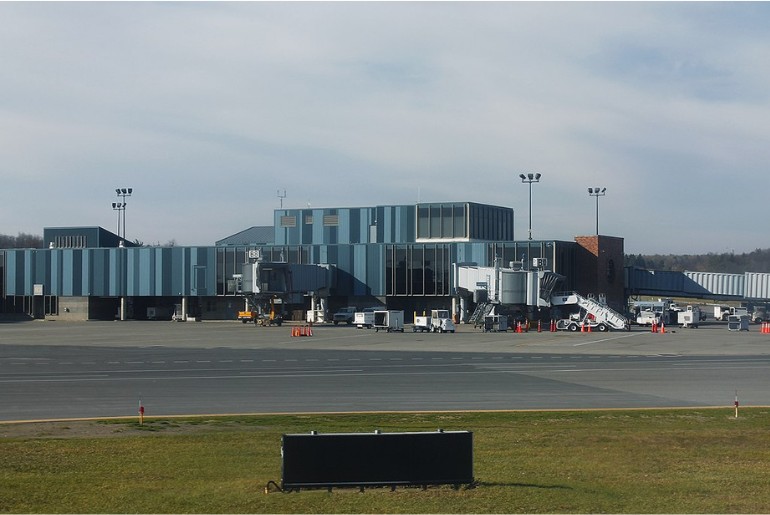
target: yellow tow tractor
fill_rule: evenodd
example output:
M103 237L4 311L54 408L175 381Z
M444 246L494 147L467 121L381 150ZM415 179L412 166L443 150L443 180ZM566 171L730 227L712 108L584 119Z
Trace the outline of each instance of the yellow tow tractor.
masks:
M281 326L283 321L281 313L277 312L275 308L275 298L271 298L269 304L270 308L268 313L260 313L261 310L253 310L239 311L237 318L244 323L251 322L258 326L270 326L274 325Z

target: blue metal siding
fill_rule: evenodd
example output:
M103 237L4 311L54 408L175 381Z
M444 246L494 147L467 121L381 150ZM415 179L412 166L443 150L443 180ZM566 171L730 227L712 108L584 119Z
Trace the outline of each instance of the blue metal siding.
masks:
M54 249L7 251L6 256L6 294L31 296L34 292L33 284L43 284L45 294L63 296L137 296L214 295L216 291L216 247L177 248Z
M353 287L353 294L359 296L366 295L370 293L367 283L367 269L368 261L367 256L368 252L367 245L353 245L353 276L355 280Z

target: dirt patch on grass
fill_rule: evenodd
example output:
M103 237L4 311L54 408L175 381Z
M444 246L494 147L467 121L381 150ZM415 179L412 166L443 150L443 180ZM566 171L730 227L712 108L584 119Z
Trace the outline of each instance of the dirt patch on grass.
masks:
M142 426L137 422L127 422L122 423L98 421L71 421L49 422L9 423L0 423L0 438L16 439L75 438L107 438L136 436L156 433L163 434L185 434L226 430L233 427L229 424L220 424L214 425L202 424L179 423L167 421L146 421Z

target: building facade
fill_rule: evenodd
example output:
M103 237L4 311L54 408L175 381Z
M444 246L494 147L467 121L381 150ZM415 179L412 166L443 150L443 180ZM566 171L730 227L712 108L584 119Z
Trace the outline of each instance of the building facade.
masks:
M220 240L219 245L199 247L132 247L102 228L47 228L43 234L49 248L2 251L4 311L23 313L38 318L77 319L147 318L149 313L170 313L182 309L185 315L213 319L232 319L243 306L236 279L255 250L266 261L296 264L330 265L334 272L328 290L328 307L332 310L345 305L381 306L410 312L449 306L455 293L453 266L458 264L531 266L533 259L545 260L547 268L566 277L563 290L577 289L584 294L606 294L610 304L623 305L622 272L612 276L606 268L610 262L623 266L622 238L588 237L576 241L536 240L514 241L514 211L510 208L467 202L319 209L275 209L272 242L263 228L254 228ZM295 283L296 294L288 316L298 318L310 305L310 293Z

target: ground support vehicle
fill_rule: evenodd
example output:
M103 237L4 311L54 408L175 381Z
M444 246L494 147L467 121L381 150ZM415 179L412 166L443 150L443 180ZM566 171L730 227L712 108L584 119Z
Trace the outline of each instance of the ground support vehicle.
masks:
M413 332L431 332L431 317L427 316L415 316L413 326Z
M269 326L276 325L280 327L283 322L283 318L281 314L272 312L274 313L265 313L260 315L255 319L254 323L259 326Z
M385 330L388 332L393 332L397 331L404 332L404 311L384 310L383 311L374 311L374 326L377 332L381 330Z
M332 320L334 325L338 325L340 323L345 323L348 325L353 325L356 309L356 307L348 306L341 309L334 313Z
M556 329L572 332L584 332L588 331L593 332L605 332L609 330L609 327L605 324L587 316L581 316L580 314L576 314L567 319L561 319L556 321Z
M768 317L768 313L766 308L760 307L756 307L750 316L752 322L759 324L766 321L770 320L770 317Z
M683 328L698 328L701 318L701 314L700 309L696 306L687 306L687 310L677 312L679 326L680 325Z
M282 300L273 296L266 300L258 296L250 295L245 297L251 309L238 312L238 319L244 323L251 322L259 326L269 326L274 325L281 326L283 321L283 317L278 306L282 306Z
M714 318L721 321L726 321L730 314L730 306L724 305L715 305L713 309L714 309Z
M508 317L505 315L492 314L494 315L488 315L484 317L484 332L507 332L508 328Z
M602 332L612 329L619 330L626 330L630 327L628 320L623 316L606 305L602 304L591 298L586 298L575 292L552 294L550 301L552 306L576 305L580 307L580 311L577 316L557 321L557 329L573 331L584 329L596 330Z
M237 317L238 320L242 321L242 323L254 322L259 314L256 311L248 310L246 311L239 311Z
M653 311L640 311L636 318L636 323L641 326L651 326L655 325L659 326L662 322L662 318L661 313Z
M454 333L455 331L455 326L450 316L449 310L431 310L430 325L432 332L446 333L447 332Z
M749 317L746 315L729 315L728 320L728 330L733 331L749 331Z
M374 321L374 313L376 310L376 308L366 308L362 311L358 311L354 313L354 324L358 328L364 328L368 329L373 327Z

